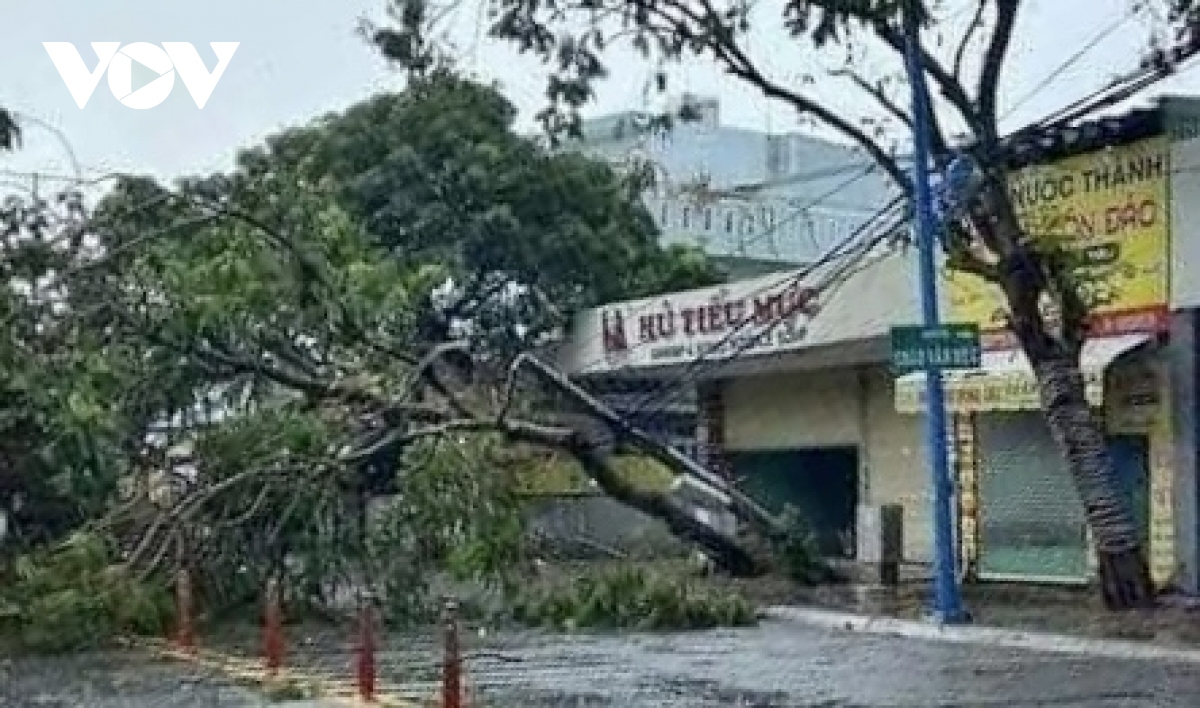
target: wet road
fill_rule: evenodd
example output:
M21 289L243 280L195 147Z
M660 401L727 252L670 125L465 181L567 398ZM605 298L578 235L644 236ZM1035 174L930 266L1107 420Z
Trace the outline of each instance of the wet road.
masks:
M601 636L516 635L499 638L464 636L468 686L477 704L491 708L611 707L630 708L715 708L719 706L798 708L802 706L900 708L1039 706L1102 708L1200 706L1200 666L1034 653L1004 649L830 632L791 623L770 622L757 629L668 635ZM155 664L138 657L117 655L100 658L0 663L0 706L51 706L57 708L205 708L212 706L243 708L269 704L245 690L177 665ZM404 683L411 698L434 696L441 655L431 642L390 636L379 662L383 680L392 685ZM295 643L290 664L346 678L351 662L350 641L316 637L306 646ZM294 704L293 708L316 708L319 703Z
M269 705L296 708L319 708L321 704L313 702L271 703L264 698L225 680L180 664L158 662L140 654L114 652L70 657L34 659L30 658L10 659L0 658L0 706L18 708L247 708Z
M1200 706L1200 666L1034 653L987 647L830 632L791 623L771 622L753 630L719 631L681 635L573 636L529 635L499 639L464 638L468 683L474 696L487 706L666 708L849 706L888 708L999 708L1003 706L1077 706L1090 708ZM439 653L429 644L422 646L410 639L393 639L379 663L389 683L408 683L413 698L434 694ZM309 659L335 670L349 661L347 655L313 649Z

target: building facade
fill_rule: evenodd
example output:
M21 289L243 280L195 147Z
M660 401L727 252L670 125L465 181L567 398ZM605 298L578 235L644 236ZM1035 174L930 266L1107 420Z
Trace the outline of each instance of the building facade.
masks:
M722 125L718 99L684 94L678 101L690 118L673 121L668 130L644 113L631 111L585 121L582 139L567 146L612 163L649 167L655 176L654 185L645 198L647 207L662 232L664 243L698 246L738 279L812 262L859 227L893 192L893 187L866 156L853 148L798 133L772 133Z
M924 452L919 419L896 413L888 364L888 336L892 320L917 318L915 271L911 254L901 246L883 243L823 268L793 270L721 286L609 305L583 314L559 362L576 377L649 376L696 386L699 415L698 453L707 465L725 473L772 509L794 506L815 526L823 546L830 555L855 556L856 514L858 505L903 504L909 529L905 548L916 563L928 558L928 475L920 473ZM643 411L652 411L657 399L643 399Z
M1116 473L1131 494L1158 584L1197 592L1197 518L1196 313L1200 293L1200 113L1189 100L1170 99L1158 108L1040 138L1036 149L1013 151L1009 186L1028 233L1061 239L1084 256L1084 282L1095 304L1081 361L1090 401L1105 429ZM887 335L891 326L917 323L915 254L893 249L873 255L838 287L830 289L817 274L792 286L808 293L805 307L764 341L691 378L699 380L702 434L711 465L725 465L732 477L770 506L789 501L810 516L831 553L853 554L857 507L899 503L905 511L905 560L922 565L931 559L930 477L924 442L924 377L920 373L895 378L889 369ZM963 573L977 579L1087 582L1095 567L1081 502L1043 418L1033 371L1004 329L1004 306L994 287L967 274L945 271L940 285L946 321L976 323L984 333L985 351L981 368L945 375L951 417L948 434L957 484L958 544ZM703 333L680 311L764 288L763 281L745 281L727 287L602 308L584 319L564 365L575 372L688 369L718 326ZM596 341L625 345L584 354L587 327L611 335ZM758 301L744 294L750 304L726 312L753 321Z
M732 281L795 268L815 261L851 234L892 195L892 187L865 156L848 147L797 133L772 133L722 125L718 99L684 94L671 114L689 113L689 120L676 120L665 130L645 113L630 111L585 121L582 139L567 146L618 165L649 167L655 176L653 188L645 195L646 206L661 231L664 245L682 244L701 248ZM675 381L641 378L596 376L589 379L589 388L644 429L690 453L698 449L695 437L698 390ZM665 386L672 389L670 405L640 405Z

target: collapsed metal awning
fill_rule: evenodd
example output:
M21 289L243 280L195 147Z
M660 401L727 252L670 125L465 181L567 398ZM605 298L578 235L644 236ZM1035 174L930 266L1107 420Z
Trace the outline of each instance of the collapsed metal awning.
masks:
M945 371L943 378L948 409L957 412L1034 410L1041 407L1035 378L1023 352L1019 350L984 351L980 369ZM1083 346L1080 362L1085 381L1087 399L1096 407L1104 401L1104 372L1116 359L1151 340L1150 334L1132 334L1088 340ZM919 413L925 410L925 374L919 371L895 379L895 403L897 411L904 413Z

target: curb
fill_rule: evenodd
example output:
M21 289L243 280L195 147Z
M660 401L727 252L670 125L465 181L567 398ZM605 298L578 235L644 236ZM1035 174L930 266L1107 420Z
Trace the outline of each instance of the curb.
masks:
M794 607L770 607L763 612L768 619L798 623L838 631L963 644L983 644L1013 649L1120 659L1161 660L1200 664L1200 650L1170 647L1134 641L1097 639L1030 631L1022 631L983 626L959 625L944 625L882 616L862 615L821 609Z
M261 688L270 688L273 684L288 683L299 683L313 689L318 699L342 706L370 706L374 708L422 708L424 704L409 698L399 697L396 690L379 690L373 701L368 703L355 695L355 685L353 679L337 680L324 675L290 669L281 669L274 676L270 676L261 661L199 648L192 652L177 649L169 643L159 640L134 639L122 641L126 646L148 652L157 658L185 663L204 668L234 680Z

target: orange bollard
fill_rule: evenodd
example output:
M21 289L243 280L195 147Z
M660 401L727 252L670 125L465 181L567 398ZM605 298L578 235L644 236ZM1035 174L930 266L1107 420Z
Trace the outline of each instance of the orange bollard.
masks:
M175 589L176 601L176 620L177 624L175 641L178 648L183 651L190 653L196 652L193 619L193 596L190 575L187 569L181 569L177 572Z
M270 677L275 677L283 665L285 649L281 603L280 583L275 577L267 581L265 596L264 627L264 655L266 669Z
M457 619L458 607L454 600L447 600L444 607L444 653L442 697L442 708L463 708L462 665L459 631Z
M375 632L374 598L368 595L362 600L359 613L358 640L358 647L356 667L357 685L359 697L362 701L369 703L374 702L376 694L376 656L377 646Z

